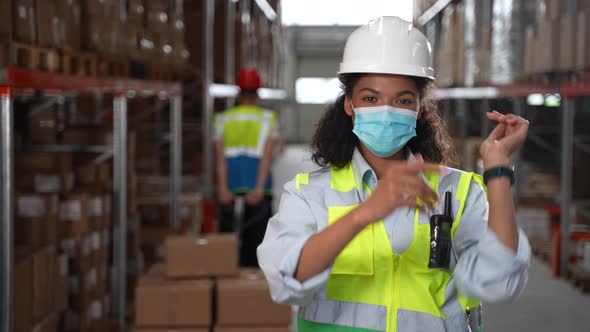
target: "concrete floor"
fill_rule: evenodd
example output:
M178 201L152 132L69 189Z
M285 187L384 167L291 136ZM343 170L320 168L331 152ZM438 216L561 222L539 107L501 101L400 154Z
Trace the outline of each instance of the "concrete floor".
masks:
M520 332L524 331L539 332L572 331L590 331L590 295L583 294L570 283L564 280L551 278L548 265L533 257L529 272L529 281L527 287L519 299L510 303L484 305L484 332L491 332Z

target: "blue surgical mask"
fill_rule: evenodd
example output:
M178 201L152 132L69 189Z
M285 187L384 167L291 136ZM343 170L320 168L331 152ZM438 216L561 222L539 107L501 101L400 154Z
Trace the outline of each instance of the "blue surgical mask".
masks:
M385 105L373 107L354 108L351 103L355 115L355 119L353 131L363 144L374 154L380 157L385 158L390 156L396 153L407 144L410 139L416 136L417 112L410 110Z

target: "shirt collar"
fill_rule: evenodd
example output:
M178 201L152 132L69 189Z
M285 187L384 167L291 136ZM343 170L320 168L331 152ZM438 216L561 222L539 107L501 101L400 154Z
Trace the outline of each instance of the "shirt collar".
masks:
M363 181L367 176L372 176L376 178L376 174L374 171L364 158L360 152L358 148L355 147L351 163L356 182L362 189ZM411 148L405 147L404 150L406 158L409 162L415 160L415 156L410 149ZM423 177L422 171L418 176Z
M356 146L353 153L353 157L351 163L356 183L361 189L363 185L363 181L365 178L365 176L374 176L376 179L376 175L374 171L366 161Z

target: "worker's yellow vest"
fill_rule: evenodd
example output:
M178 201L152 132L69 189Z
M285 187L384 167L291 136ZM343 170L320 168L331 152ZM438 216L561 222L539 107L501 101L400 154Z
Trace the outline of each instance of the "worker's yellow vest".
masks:
M414 239L407 251L400 255L393 253L389 239L382 220L369 225L354 238L336 258L326 288L326 299L352 303L371 304L387 308L387 332L396 331L398 309L424 313L445 319L441 309L445 299L445 289L452 276L448 271L428 268L430 249L430 225L419 223L419 210L416 210L414 221ZM355 180L351 164L339 169L331 168L331 190L346 192L359 187ZM453 237L460 223L464 205L472 178L482 184L481 177L472 173L463 173L460 178L454 198L461 203L453 223L451 232ZM364 331L366 330L326 324L318 325L300 321L299 331ZM333 224L358 205L349 206L328 206L328 223ZM458 299L464 311L480 306L478 301L472 300L459 294ZM438 192L438 174L425 174L426 179L435 192ZM366 190L370 192L369 188L363 184Z

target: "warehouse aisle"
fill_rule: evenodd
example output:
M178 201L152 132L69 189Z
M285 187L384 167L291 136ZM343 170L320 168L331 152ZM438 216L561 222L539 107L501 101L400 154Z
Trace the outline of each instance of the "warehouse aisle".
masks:
M487 304L484 308L485 332L519 332L523 331L540 332L569 331L586 331L590 325L590 317L588 309L590 305L590 295L584 295L565 280L551 278L548 266L536 258L532 258L529 274L529 284L519 299L512 303L496 304Z

